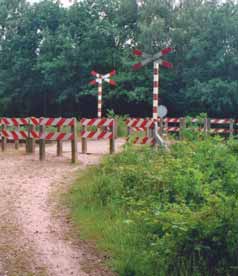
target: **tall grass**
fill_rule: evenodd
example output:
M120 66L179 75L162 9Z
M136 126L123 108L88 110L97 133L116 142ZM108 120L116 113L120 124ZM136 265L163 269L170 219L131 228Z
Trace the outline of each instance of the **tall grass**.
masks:
M110 266L122 276L143 275L148 276L159 275L238 275L238 164L238 144L234 141L224 142L217 138L204 138L199 141L183 141L172 146L170 152L154 151L148 148L134 148L128 145L123 153L105 159L101 166L92 168L80 176L70 193L69 198L75 223L80 226L82 238L96 240L98 246L109 253L111 257Z

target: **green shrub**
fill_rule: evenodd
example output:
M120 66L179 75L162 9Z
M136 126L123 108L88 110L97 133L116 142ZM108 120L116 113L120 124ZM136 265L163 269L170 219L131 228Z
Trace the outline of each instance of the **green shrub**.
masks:
M100 167L91 169L81 176L71 192L70 199L73 215L77 223L81 225L81 231L85 238L92 238L97 240L100 247L109 251L112 257L111 262L113 268L122 276L143 275L238 275L238 164L238 143L234 141L226 143L218 138L204 138L199 141L185 141L174 144L169 152L159 151L154 151L149 148L135 148L127 145L124 152L118 155L106 158Z

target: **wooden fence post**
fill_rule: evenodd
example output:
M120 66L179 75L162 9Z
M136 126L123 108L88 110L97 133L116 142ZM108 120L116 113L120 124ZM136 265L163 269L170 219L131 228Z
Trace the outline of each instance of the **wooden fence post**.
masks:
M127 128L127 134L128 138L129 138L131 134L131 129L129 125Z
M186 127L186 118L180 118L179 125L180 128L179 137L181 141L183 138L183 132Z
M3 152L6 150L7 142L7 138L2 135L1 148ZM2 131L3 131L7 128L6 127L3 123L2 127Z
M39 142L39 149L40 161L44 161L45 159L45 137L44 139L45 131L45 127L44 125L40 125L40 129L39 133L40 137Z
M115 151L115 145L116 131L115 120L113 120L113 126L111 127L112 135L112 139L110 139L110 154L113 154Z
M115 123L115 139L118 138L118 119L114 119Z
M35 139L32 137L31 132L35 130L35 128L30 122L29 124L28 131L28 135L29 143L28 141L29 145L29 153L34 153L35 151Z
M164 133L167 137L168 133L168 120L166 117L164 120Z
M82 153L85 154L87 153L87 138L82 138L84 137L80 138L82 139L81 143L82 141ZM86 131L86 126L82 126L82 130L83 132Z
M211 123L209 118L205 118L204 123L204 130L206 135L209 135L211 127Z
M63 150L63 145L62 141L57 140L57 156L62 156ZM57 129L58 132L61 132L61 126L58 126Z
M232 139L233 138L234 130L234 121L235 123L234 119L230 119L229 130L230 131L229 134L229 138Z
M78 142L77 135L77 120L78 119L74 118L74 123L72 127L71 125L71 131L73 135L73 140L71 142L71 149L72 157L71 159L72 163L76 163L78 159L78 153L77 146Z
M19 140L15 140L15 149L18 150L19 148ZM20 129L20 128L21 127L17 126L15 128L18 133Z

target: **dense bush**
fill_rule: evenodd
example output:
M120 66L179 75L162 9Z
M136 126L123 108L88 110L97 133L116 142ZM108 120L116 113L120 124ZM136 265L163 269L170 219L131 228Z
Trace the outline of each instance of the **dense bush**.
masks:
M70 198L74 217L81 226L81 230L85 237L98 240L99 245L111 253L113 267L121 275L234 275L238 274L238 164L238 144L234 140L226 143L218 138L204 138L194 142L186 141L172 145L170 152L154 151L148 148L137 148L127 147L123 153L106 159L100 167L91 169L81 177L71 192Z

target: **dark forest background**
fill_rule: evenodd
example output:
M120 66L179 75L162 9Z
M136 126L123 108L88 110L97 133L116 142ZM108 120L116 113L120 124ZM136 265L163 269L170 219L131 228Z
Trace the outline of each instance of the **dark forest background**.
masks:
M139 61L131 52L134 47L152 54L165 47L171 46L176 50L165 58L174 64L173 70L161 68L161 77L160 102L168 107L170 117L205 112L214 117L238 117L238 4L233 1L222 2L214 0L187 0L178 2L170 0L146 0L139 3L135 0L84 0L74 4L69 8L64 8L59 2L47 0L31 5L24 0L0 0L0 116L72 116L96 116L97 87L88 85L91 69L105 74L115 68L118 74L114 77L118 84L115 88L105 84L103 92L104 114L108 108L119 114L129 114L133 116L151 116L152 90L152 64L136 72L131 69L132 64Z

